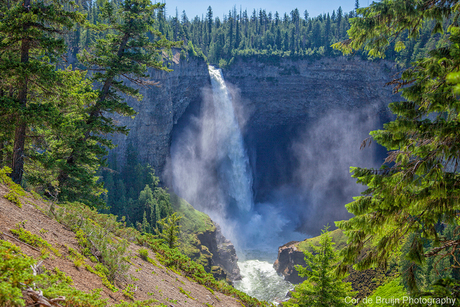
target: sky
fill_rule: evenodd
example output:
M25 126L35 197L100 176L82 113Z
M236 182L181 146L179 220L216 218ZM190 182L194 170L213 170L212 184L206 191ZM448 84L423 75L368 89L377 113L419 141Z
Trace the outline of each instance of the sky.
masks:
M214 18L219 17L220 19L236 6L238 12L241 6L243 11L247 8L249 15L255 9L265 9L267 13L271 11L273 14L278 11L281 17L285 12L290 13L293 9L298 8L302 17L305 10L309 12L310 17L314 17L324 13L331 13L341 5L343 12L348 12L354 9L355 5L355 0L269 0L248 0L244 1L238 0L162 0L157 1L166 3L167 15L175 15L177 9L180 17L184 9L189 19L193 19L197 14L200 18L206 15L207 9L211 5ZM370 0L360 0L360 6L367 6Z

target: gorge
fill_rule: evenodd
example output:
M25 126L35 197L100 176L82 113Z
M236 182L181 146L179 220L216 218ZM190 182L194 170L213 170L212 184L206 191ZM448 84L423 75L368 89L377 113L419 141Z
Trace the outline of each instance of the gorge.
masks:
M360 152L360 145L370 131L379 128L389 117L386 105L398 97L392 95L391 88L383 86L395 74L390 62L370 62L355 58L338 57L307 60L239 58L221 72L233 107L210 121L210 114L218 114L212 93L213 80L203 59L191 57L184 59L177 50L171 59L171 73L154 72L151 77L160 86L143 89L144 102L129 101L140 114L133 120L118 118L120 122L131 129L129 136L116 136L119 163L123 165L123 153L128 143L132 143L139 153L140 159L153 165L164 184L221 225L223 234L235 244L240 261L263 258L274 263L276 256L277 248L287 242L318 234L324 225L349 217L344 205L361 192L350 176L347 168L357 162L366 167L377 166L383 151L374 145ZM235 146L218 135L224 130L214 127L230 112L234 112L234 122L242 133ZM231 177L225 176L232 167L230 161L223 161L221 146L228 146L240 159L242 172ZM227 191L233 189L233 197L223 197ZM238 189L231 185L235 182L244 184ZM239 195L245 199L231 205ZM211 75L217 73L210 68Z

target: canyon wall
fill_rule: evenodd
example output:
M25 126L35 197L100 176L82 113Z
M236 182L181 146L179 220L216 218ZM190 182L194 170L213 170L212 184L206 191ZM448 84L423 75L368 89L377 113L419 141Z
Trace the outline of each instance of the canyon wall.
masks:
M369 106L375 109L375 115L387 112L386 106L394 99L391 88L383 85L391 79L394 73L391 62L371 62L349 57L336 57L316 60L298 60L280 59L274 60L236 59L230 67L222 71L229 86L234 88L233 94L239 102L240 111L239 118L245 130L264 131L280 125L300 123L311 120L331 110L352 110ZM174 50L174 55L169 64L173 72L149 71L152 81L158 82L158 86L152 86L140 89L144 98L141 102L128 98L129 104L139 113L134 119L117 117L119 123L131 129L128 136L119 135L112 138L118 147L114 150L121 164L125 163L123 156L128 143L132 142L138 151L140 160L151 164L161 178L169 152L173 130L176 125L188 108L201 104L204 88L210 88L210 81L206 64L203 59L194 57L181 58L178 50Z
M184 113L189 105L201 103L201 90L210 84L206 61L201 58L181 58L179 50L173 50L173 57L168 66L174 71L168 72L149 69L148 73L151 81L157 82L157 85L140 88L140 92L143 96L143 101L138 101L132 98L127 98L129 105L135 109L138 113L134 119L125 117L115 117L119 124L127 126L130 130L129 135L113 135L113 140L117 147L113 150L116 154L120 166L126 163L124 155L127 145L130 141L137 150L140 161L149 163L154 168L157 175L161 175L169 152L173 127Z

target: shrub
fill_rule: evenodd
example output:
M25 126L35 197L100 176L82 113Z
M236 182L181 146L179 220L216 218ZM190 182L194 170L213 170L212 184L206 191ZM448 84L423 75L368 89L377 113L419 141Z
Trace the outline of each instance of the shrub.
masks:
M140 248L142 249L139 249L139 254L141 258L142 259L146 261L147 261L148 257L148 250L144 248Z

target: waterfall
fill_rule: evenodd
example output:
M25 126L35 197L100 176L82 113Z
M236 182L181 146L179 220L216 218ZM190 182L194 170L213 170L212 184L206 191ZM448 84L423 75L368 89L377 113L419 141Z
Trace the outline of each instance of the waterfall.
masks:
M273 261L276 259L277 247L296 238L303 239L303 235L293 237L293 233L296 223L290 223L286 217L283 208L289 207L287 199L285 204L261 203L255 204L253 194L253 177L252 170L247 153L236 110L240 110L239 101L233 101L232 89L226 85L221 70L210 66L208 67L212 87L203 89L203 101L193 114L189 115L189 120L176 130L171 147L171 159L169 167L171 171L170 181L175 192L192 204L195 208L208 214L213 220L221 225L223 234L234 243L237 250L244 253L239 257L246 257L249 250L259 251L264 250L271 253Z
M221 70L208 66L212 89L203 89L203 100L200 106L177 131L171 146L171 180L174 191L189 202L197 209L205 212L216 222L221 225L223 234L235 244L243 280L235 283L237 288L261 299L270 301L281 298L293 287L276 273L272 265L276 258L277 247L293 239L288 220L282 216L281 209L274 204L254 204L253 191L253 175L237 115L238 101L233 101L232 90L226 85Z
M234 207L232 210L237 209L237 214L239 215L247 213L251 211L253 207L252 184L253 180L248 157L245 148L240 128L235 113L231 96L224 81L221 70L213 67L209 66L209 74L211 79L212 87L214 111L214 117L217 158L219 162L219 170L220 184L224 187L228 202L227 206Z

